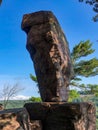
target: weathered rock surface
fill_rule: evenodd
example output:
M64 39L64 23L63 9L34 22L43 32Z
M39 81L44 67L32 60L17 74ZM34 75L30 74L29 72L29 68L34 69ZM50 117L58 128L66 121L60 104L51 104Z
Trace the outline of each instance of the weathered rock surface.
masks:
M40 120L31 120L30 123L31 121L30 125L31 123L31 130L44 130L42 128L42 124Z
M43 103L29 103L24 106L27 110L30 116L30 120L33 121L35 128L35 130L96 130L96 114L95 107L93 104L86 102L88 103L67 103L63 101L67 101L68 97L68 93L69 89L68 89L71 77L73 74L70 55L68 45L68 43L64 35L56 18L51 11L41 11L36 13L28 14L24 15L22 23L22 28L27 34L27 44L26 46L34 63L35 71L37 76L39 87L39 89ZM41 121L39 122L35 123L36 119L37 120Z
M34 63L35 70L37 77L39 86L39 90L43 101L67 101L69 88L68 88L71 76L72 69L69 51L68 44L68 43L60 26L56 18L51 11L41 11L33 13L24 15L22 23L22 28L27 34L27 44L26 46L29 52Z
M25 108L19 108L15 109L9 109L1 111L0 112L0 130L31 130L30 122L28 113L27 112Z
M0 103L0 110L4 110L4 108L3 104Z
M41 120L42 122L43 130L96 130L96 113L95 106L91 103L75 103L53 102L45 102L41 103L31 103L25 104L25 106L30 115L30 119L33 120Z

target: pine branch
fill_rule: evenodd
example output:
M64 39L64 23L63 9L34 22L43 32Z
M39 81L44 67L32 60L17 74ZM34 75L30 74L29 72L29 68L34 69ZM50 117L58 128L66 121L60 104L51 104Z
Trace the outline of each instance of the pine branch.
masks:
M32 75L33 74L30 74L30 77L34 82L38 83L37 77Z
M94 58L93 59L85 61L83 61L83 60L77 63L74 67L75 74L78 75L86 77L89 77L98 75L98 59Z
M79 44L75 45L75 46L72 51L71 55L72 59L73 62L81 58L82 57L84 57L93 53L95 50L91 48L92 46L92 42L91 44L89 40L88 40L84 42L82 40Z

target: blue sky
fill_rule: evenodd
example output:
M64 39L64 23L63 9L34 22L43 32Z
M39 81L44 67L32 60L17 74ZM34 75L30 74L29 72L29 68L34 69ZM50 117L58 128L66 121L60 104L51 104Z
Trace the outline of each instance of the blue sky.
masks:
M91 56L89 56L89 58L96 57L98 57L98 41L97 43L98 37L98 23L93 23L92 18L95 14L90 6L86 5L83 3L79 3L78 0L52 0L54 1L46 0L33 0L35 1L30 0L24 1L20 0L14 1L16 0L3 0L3 2L0 8L0 89L2 89L3 85L8 83L11 84L18 82L20 86L25 87L24 91L20 92L20 95L29 96L38 96L36 89L36 83L32 82L29 76L30 73L35 74L32 61L31 60L29 54L26 49L26 35L21 29L21 23L23 15L29 13L38 11L43 10L49 10L53 12L57 18L66 36L69 43L70 50L78 43L81 41L89 40L94 43L92 48L96 49L95 53ZM86 83L96 83L97 85L98 77L98 76L87 79L83 78L83 82Z

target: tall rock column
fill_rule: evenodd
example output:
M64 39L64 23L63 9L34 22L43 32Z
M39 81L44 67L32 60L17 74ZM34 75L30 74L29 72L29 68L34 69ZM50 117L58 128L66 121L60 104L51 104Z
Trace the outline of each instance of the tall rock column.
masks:
M28 103L24 105L30 116L30 121L40 120L41 124L41 129L44 130L95 130L96 128L96 118L95 116L96 110L94 105L90 103L70 103L66 102L68 98L68 88L70 81L72 73L72 68L70 54L67 41L55 16L54 16L52 12L48 11L42 11L34 13L25 15L24 15L22 23L22 28L27 34L27 43L26 47L30 54L32 60L34 64L35 70L37 76L39 87L40 92L43 102L37 103Z
M39 89L41 96L42 100L47 102L48 101L67 101L69 88L68 88L70 80L72 67L71 64L70 55L68 45L68 43L60 26L56 18L51 11L41 11L33 13L24 15L22 23L22 28L27 34L27 43L26 47L30 54L31 58L33 61L37 78L38 79Z

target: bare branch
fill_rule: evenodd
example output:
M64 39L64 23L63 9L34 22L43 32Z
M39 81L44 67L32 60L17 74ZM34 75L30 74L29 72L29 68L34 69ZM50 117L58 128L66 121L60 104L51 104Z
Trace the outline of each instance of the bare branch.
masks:
M18 83L16 83L16 84L12 86L9 84L4 85L4 86L1 93L0 92L0 97L4 98L3 99L4 108L6 108L7 105L9 100L16 95L25 88L20 87Z

